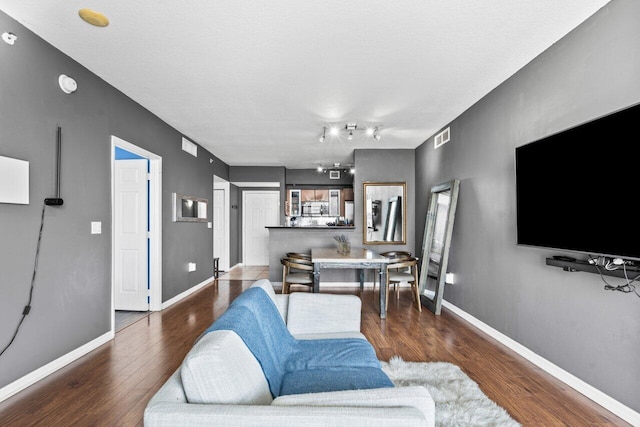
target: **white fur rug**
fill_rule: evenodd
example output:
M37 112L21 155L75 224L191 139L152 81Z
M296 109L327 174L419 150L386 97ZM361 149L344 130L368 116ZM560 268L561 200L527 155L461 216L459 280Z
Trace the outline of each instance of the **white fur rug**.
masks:
M422 385L426 387L435 401L436 427L453 426L503 426L514 427L521 425L513 420L505 410L492 401L480 390L479 386L464 373L458 366L444 362L407 362L396 356L388 362L381 362L383 369L396 386Z

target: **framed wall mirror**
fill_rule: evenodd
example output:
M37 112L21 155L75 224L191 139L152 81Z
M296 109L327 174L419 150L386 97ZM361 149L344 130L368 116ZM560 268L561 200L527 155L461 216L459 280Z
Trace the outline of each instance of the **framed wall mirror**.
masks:
M208 220L207 213L208 199L174 193L172 194L173 202L173 222L207 222Z
M363 187L363 244L406 244L406 182L364 182Z
M419 288L421 303L436 315L440 315L448 262L449 250L453 228L459 190L459 180L454 180L435 186L431 188L423 241L419 281Z

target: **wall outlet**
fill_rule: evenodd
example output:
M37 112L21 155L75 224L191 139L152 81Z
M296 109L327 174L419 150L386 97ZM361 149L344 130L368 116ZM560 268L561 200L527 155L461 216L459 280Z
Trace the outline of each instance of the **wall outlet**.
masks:
M101 234L101 222L99 221L92 221L91 224L91 234Z
M188 264L188 272L191 272L196 271L196 263L190 262Z
M454 284L454 282L455 278L453 273L446 273L445 278L445 283L448 284Z

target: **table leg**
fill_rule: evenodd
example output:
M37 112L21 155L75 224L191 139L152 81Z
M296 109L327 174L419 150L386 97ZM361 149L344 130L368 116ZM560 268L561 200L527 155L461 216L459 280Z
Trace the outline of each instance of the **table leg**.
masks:
M364 269L360 269L359 272L360 290L361 291L363 291L364 287Z
M379 270L380 288L379 286L380 310L380 318L385 320L387 309L387 302L386 298L387 292L387 274L385 265L381 265Z
M314 263L313 280L313 293L318 293L319 291L320 277L320 266L318 262Z

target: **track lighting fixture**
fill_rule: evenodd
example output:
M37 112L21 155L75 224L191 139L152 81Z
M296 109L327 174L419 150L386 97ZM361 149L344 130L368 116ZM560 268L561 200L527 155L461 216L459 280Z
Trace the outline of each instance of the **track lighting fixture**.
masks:
M379 133L379 125L377 126L358 127L357 123L349 122L343 126L339 125L333 125L329 126L328 132L331 137L339 137L342 130L346 133L346 138L348 141L352 141L358 132L363 131L367 137L370 137L378 141L382 138ZM321 135L318 139L321 143L326 141L327 126L323 126Z
M351 175L355 174L355 167L352 165L342 165L339 163L333 163L333 165L329 166L318 165L316 169L318 173L322 173L325 174L330 173L341 172L345 174L350 173Z

